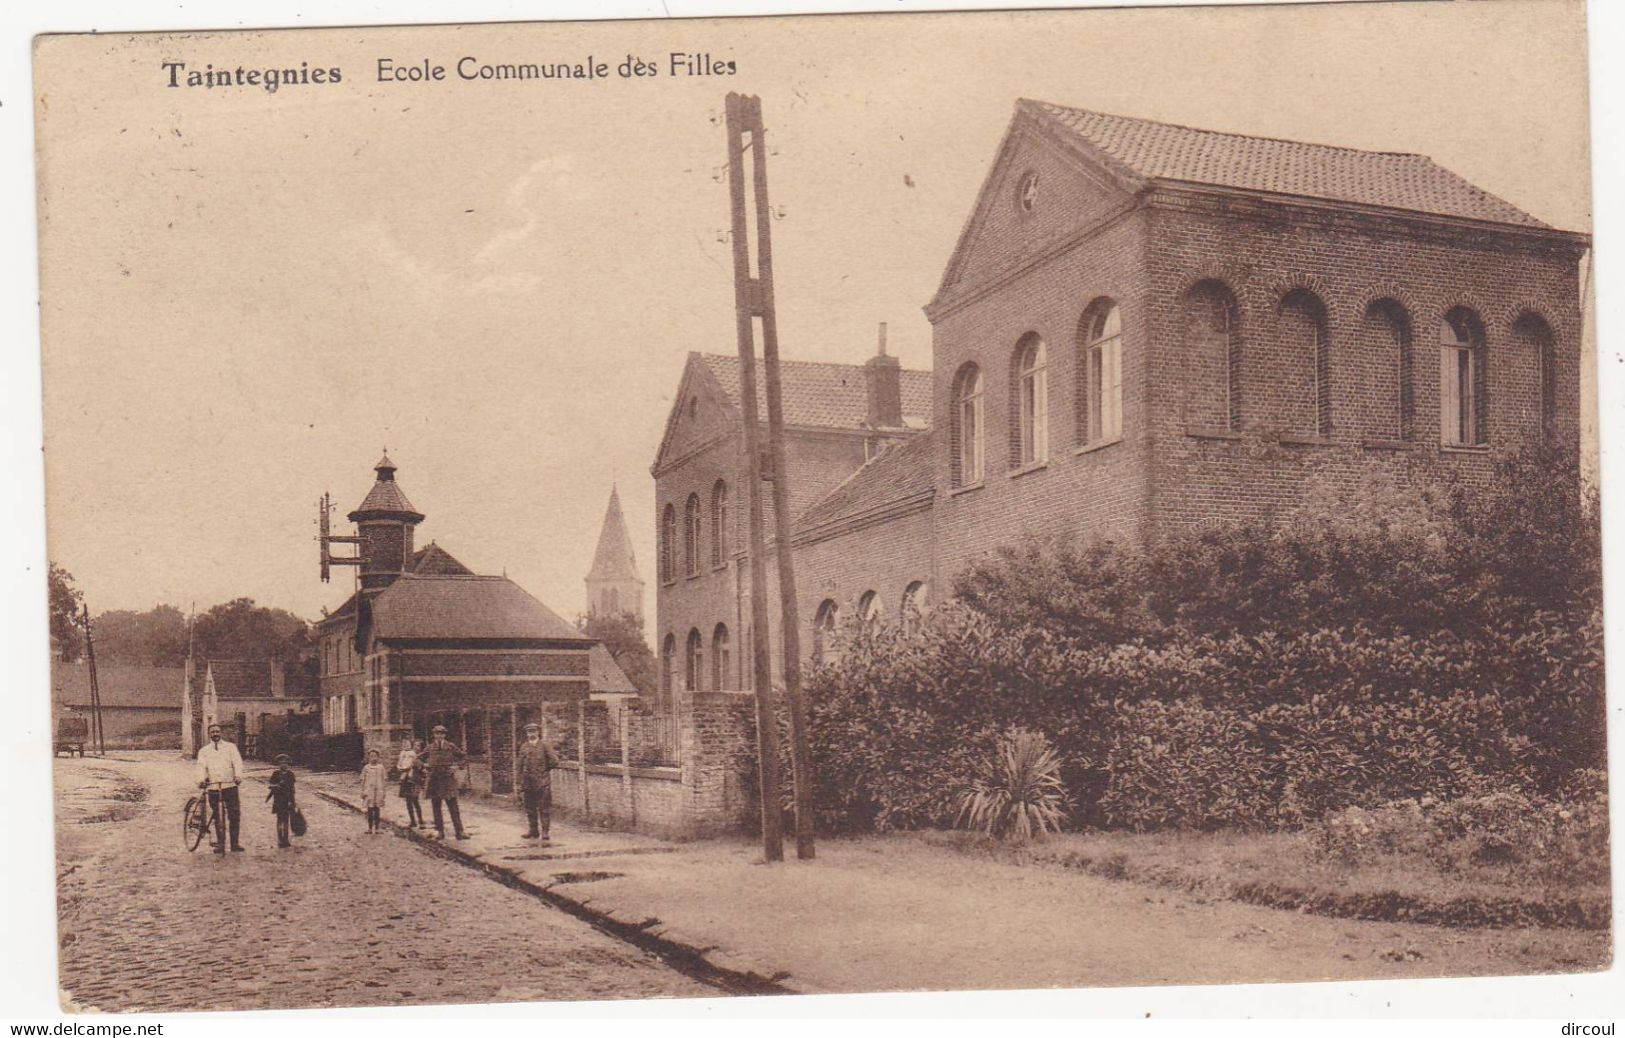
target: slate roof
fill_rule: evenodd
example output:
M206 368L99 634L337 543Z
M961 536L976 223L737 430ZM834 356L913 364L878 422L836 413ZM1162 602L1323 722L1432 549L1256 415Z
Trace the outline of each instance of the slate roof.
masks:
M542 639L586 640L578 631L507 577L464 575L436 576L403 573L372 604L373 636L383 639L531 640Z
M1373 151L1212 131L1022 99L1017 107L1059 128L1135 178L1181 181L1415 211L1459 218L1541 228L1549 226L1419 154Z
M840 428L861 428L867 426L868 400L864 369L862 365L784 360L781 364L781 384L786 425ZM930 425L932 384L930 372L903 369L900 382L902 408L905 424L922 428ZM696 354L719 382L732 406L740 407L739 357L730 355ZM761 412L765 419L765 402Z
M840 520L854 518L933 489L934 481L932 469L934 434L927 432L913 436L872 459L802 513L796 523L796 533L806 532Z
M199 663L196 669L201 675L212 670L216 695L220 698L246 698L269 697L273 695L271 684L271 667L281 665L265 660L239 660L211 659Z
M472 571L453 556L431 540L429 544L413 553L407 567L407 572L429 575L472 575Z
M103 707L148 708L171 708L180 711L185 683L183 668L108 664L98 664L97 671L99 696ZM63 705L88 707L90 703L90 680L88 662L68 663L53 659L51 666L52 699Z
M632 544L626 525L617 489L613 486L593 560L586 579L590 581L639 581Z
M600 643L593 645L589 652L589 693L622 693L635 694L637 690L607 648Z
M356 517L368 514L379 513L410 517L414 516L420 520L425 516L416 511L394 480L381 478L375 482L361 505L350 514L351 521L355 521Z

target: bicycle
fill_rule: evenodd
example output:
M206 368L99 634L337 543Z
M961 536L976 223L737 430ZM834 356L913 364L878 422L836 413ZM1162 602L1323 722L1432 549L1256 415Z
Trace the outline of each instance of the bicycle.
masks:
M224 853L226 832L222 816L223 806L223 797L216 797L211 805L207 790L188 798L183 810L183 839L189 852L195 851L212 830L218 852ZM224 783L216 783L215 792L224 789Z

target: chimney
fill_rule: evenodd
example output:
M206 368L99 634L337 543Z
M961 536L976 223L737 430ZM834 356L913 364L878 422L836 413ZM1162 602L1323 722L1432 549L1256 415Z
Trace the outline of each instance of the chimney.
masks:
M273 660L269 662L270 678L270 692L273 697L280 698L285 697L285 676L282 661Z
M878 353L866 362L865 369L869 426L875 428L898 428L902 426L901 383L900 362L886 353L886 323L879 323Z

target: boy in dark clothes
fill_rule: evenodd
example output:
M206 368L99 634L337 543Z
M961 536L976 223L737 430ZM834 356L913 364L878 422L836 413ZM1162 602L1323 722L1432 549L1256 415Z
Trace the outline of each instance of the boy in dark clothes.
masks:
M270 803L275 816L279 849L290 847L290 824L295 805L295 775L288 766L292 762L287 754L280 754L274 759L278 766L269 779L270 790L266 798Z

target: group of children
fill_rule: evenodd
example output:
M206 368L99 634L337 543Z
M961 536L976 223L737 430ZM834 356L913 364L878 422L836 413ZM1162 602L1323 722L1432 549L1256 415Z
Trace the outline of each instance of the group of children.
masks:
M398 797L405 802L408 814L408 826L422 829L426 828L420 800L426 777L423 759L426 743L421 741L405 743L399 755L395 766L398 776ZM372 835L382 831L381 811L386 797L388 773L381 759L380 751L375 749L368 752L368 759L361 772L361 791L367 819L367 832Z
M295 774L290 768L291 758L285 753L275 757L276 768L269 777L267 798L276 821L278 848L291 847L292 818L296 811ZM399 796L406 802L410 824L420 828L425 828L419 797L425 771L419 759L425 744L420 740L415 746L409 743L401 752L397 765L400 776ZM379 751L371 750L361 772L362 797L366 812L368 834L382 832L381 811L386 794L387 772L381 761Z
M551 810L550 770L558 766L558 756L538 739L537 724L526 725L527 740L518 747L519 796L523 798L530 827L527 838L547 840ZM421 740L404 744L395 764L398 780L397 794L406 804L409 828L427 829L420 801L427 778L426 757L427 744ZM267 797L276 819L279 848L289 847L293 816L297 813L294 776L287 753L276 756L277 767L270 777ZM367 821L367 834L383 832L382 813L389 776L378 749L370 750L360 775L361 793ZM463 834L454 798L450 803L460 839ZM436 803L436 823L440 822L439 807Z

